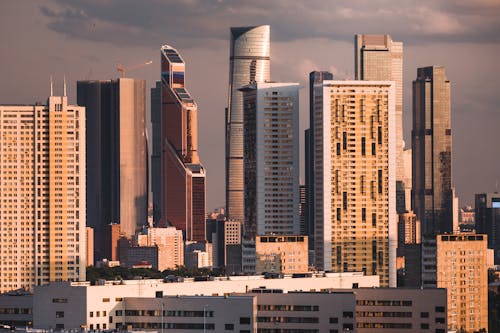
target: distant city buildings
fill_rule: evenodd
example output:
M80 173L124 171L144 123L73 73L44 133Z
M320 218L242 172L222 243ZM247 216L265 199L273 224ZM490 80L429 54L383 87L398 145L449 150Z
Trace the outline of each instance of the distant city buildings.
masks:
M150 170L150 178L153 209L153 219L156 226L158 226L161 221L162 215L162 206L163 202L162 195L162 183L163 183L161 162L162 156L162 104L161 100L162 82L157 80L155 87L151 88L151 110L150 114L152 131L152 139L150 143L151 147Z
M184 232L186 240L204 242L206 238L205 218L206 208L206 174L205 170L198 157L197 105L185 87L185 62L174 48L166 44L161 48L162 104L162 141L163 145L162 152L162 198L163 202L162 209L162 226L173 226Z
M488 248L493 249L494 251L494 260L496 265L500 264L500 193L481 193L475 195L475 229L478 234L487 234L488 238ZM464 220L465 213L461 213ZM471 218L469 217L469 222Z
M335 272L363 271L370 275L379 275L383 286L396 286L396 258L397 234L395 198L395 89L392 82L382 81L322 81L324 83L315 85L316 96L314 114L314 170L316 245L316 268Z
M78 281L85 280L86 254L86 205L85 108L69 104L66 95L66 86L64 86L64 96L49 96L46 105L0 105L0 250L0 293L18 289L33 290L34 286L56 281Z
M271 235L269 236L257 236L255 242L256 268L255 274L272 273L290 274L299 273L308 273L308 241L307 236L279 236Z
M158 270L162 271L166 269L174 269L178 266L184 265L184 245L182 231L178 230L174 227L165 227L163 228L149 227L141 233L137 235L137 245L141 247L157 247L158 257Z
M298 83L263 83L259 82L248 85L241 89L243 93L244 113L244 184L245 193L244 197L245 211L244 236L249 239L253 239L258 235L274 234L279 235L300 235L299 204L299 146L298 128L299 116Z
M226 216L231 220L244 221L245 216L244 191L244 116L243 93L238 89L253 82L264 82L270 80L270 27L266 25L247 27L233 27L230 31L229 87L228 105L225 120L226 128L225 132L226 176Z
M421 221L422 235L431 237L439 233L453 232L453 218L452 164L452 147L450 101L450 83L446 77L445 68L441 66L431 66L417 69L417 78L413 83L413 125L412 136L413 172L412 207L417 217Z
M95 244L95 259L100 260L104 258L111 259L112 253L107 226L112 223L119 223L121 233L124 237L131 238L146 224L147 212L147 155L145 125L146 109L146 81L127 78L122 78L115 80L89 81L77 81L77 104L86 108L87 141L86 145L87 185L87 220L90 227L94 228Z

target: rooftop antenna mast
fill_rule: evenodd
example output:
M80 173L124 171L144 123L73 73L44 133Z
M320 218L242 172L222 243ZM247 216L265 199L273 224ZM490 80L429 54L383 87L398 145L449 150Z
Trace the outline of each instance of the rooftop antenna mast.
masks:
M63 84L63 96L65 97L67 96L66 81L65 77L64 75Z
M50 77L50 96L53 96L53 83L52 74Z

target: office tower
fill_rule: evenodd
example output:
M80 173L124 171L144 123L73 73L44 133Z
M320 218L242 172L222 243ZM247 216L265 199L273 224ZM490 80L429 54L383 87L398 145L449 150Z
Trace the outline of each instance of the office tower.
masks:
M421 243L421 238L420 221L416 220L416 215L412 212L405 213L399 214L398 218L398 248L402 248L408 244L417 244Z
M243 93L238 89L253 82L264 82L270 80L270 27L266 25L251 27L239 27L231 28L230 35L230 58L228 104L226 111L226 216L231 219L243 222L244 216L244 181L243 140Z
M314 161L314 111L315 94L314 85L323 82L323 80L333 80L333 74L327 71L314 71L309 73L309 118L310 116L309 128L305 132L305 175L306 197L306 215L305 226L309 241L309 250L314 254L314 232L315 228L314 223L314 167L313 163ZM315 258L312 258L311 265L312 267Z
M379 275L383 286L396 286L396 253L397 233L395 201L395 89L391 81L324 81L315 86L316 99L314 113L314 167L316 246L316 265L318 269L340 272L363 271L370 275Z
M305 221L306 223L306 186L304 185L300 185L299 188L299 231L301 235L306 235L307 233L306 226Z
M151 185L153 208L153 218L155 225L158 225L162 216L161 206L162 208L162 174L161 170L162 134L161 129L162 123L161 112L162 114L161 95L161 81L157 81L155 87L151 88L151 114L152 136L151 170Z
M403 111L403 43L393 41L391 35L381 35L359 34L355 36L355 76L356 80L374 80L395 81L396 98L395 96L396 110L395 124L396 132L396 182L396 197L397 195L396 208L398 213L405 213L404 188L408 185L403 182L404 172L403 150L404 150L402 117Z
M437 288L447 288L448 310L448 329L452 331L479 332L483 328L485 333L488 328L488 273L486 261L487 243L487 236L468 233L461 234L437 235Z
M125 78L115 80L77 81L77 104L86 107L87 113L86 122L87 134L87 224L95 229L95 259L111 258L111 245L106 241L109 237L106 232L106 226L112 223L119 223L122 234L130 239L146 223L147 213L147 155L145 125L145 107L146 103L145 88L145 81Z
M85 165L85 108L68 104L65 89L64 96L50 96L46 105L0 105L0 203L0 293L22 288L31 291L35 285L47 284L52 281L85 281L86 252L85 193L86 186Z
M295 235L300 234L299 215L299 143L298 131L299 123L299 114L298 83L266 83L258 82L243 87L244 119L244 189L245 193L244 198L245 213L244 236L248 239L254 239L256 235L282 234Z
M417 78L413 83L413 119L412 142L412 163L413 167L412 176L412 207L417 217L421 222L422 236L431 236L439 233L452 232L453 228L452 203L451 155L452 147L450 107L450 83L445 76L445 68L441 66L433 66L418 69Z
M200 162L198 154L197 105L185 87L185 63L177 51L169 45L163 45L161 49L162 105L162 132L163 154L162 159L163 191L162 220L164 225L171 225L184 232L186 240L202 242L206 241L205 214L205 198L206 188L205 169Z
M473 214L471 219L475 219L476 232L479 233L488 235L488 248L493 249L494 251L494 258L495 264L500 264L500 194L496 193L483 193L475 195L475 217ZM462 216L466 215L462 212ZM469 215L469 221L471 218L469 213Z

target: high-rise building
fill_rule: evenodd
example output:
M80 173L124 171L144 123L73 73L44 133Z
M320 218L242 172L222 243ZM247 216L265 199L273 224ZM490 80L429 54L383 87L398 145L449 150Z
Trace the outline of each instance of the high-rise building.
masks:
M0 105L0 247L1 251L0 264L0 293L22 288L31 291L35 285L42 285L54 281L78 281L85 280L86 246L85 192L86 188L85 157L85 108L67 104L66 92L63 96L50 96L46 105Z
M314 114L314 171L316 243L316 265L318 269L340 272L363 271L370 275L379 275L383 286L396 286L396 254L397 234L395 199L395 89L392 81L324 81L315 86L316 94Z
M163 145L162 168L162 182L163 194L162 217L163 225L171 225L184 232L186 240L204 242L206 238L205 216L206 190L205 168L200 162L198 154L197 105L185 87L185 63L175 48L165 44L161 47L162 107L162 141Z
M153 220L156 226L160 223L162 215L162 171L161 166L162 144L162 134L161 129L162 123L161 112L162 114L161 93L161 81L157 81L155 87L151 88L151 114L152 136L152 142L151 165L150 169L151 171L151 177L150 175L153 209Z
M244 116L244 169L245 211L244 236L248 239L254 239L256 235L282 234L295 235L300 234L299 213L299 143L298 131L299 115L299 83L265 83L259 82L248 85L243 88Z
M314 167L314 108L315 94L314 85L323 82L323 80L333 80L333 74L327 71L314 71L309 73L309 109L310 115L309 128L305 132L305 182L306 194L305 223L306 234L308 235L309 245L309 250L314 254L314 232L315 228L314 223ZM310 265L314 266L314 258L311 259Z
M86 227L86 265L89 266L93 266L94 264L94 229L90 227Z
M174 227L169 227L165 228L148 228L137 236L137 244L141 247L157 247L158 270L162 271L166 269L174 269L178 266L184 265L184 247L182 231L178 230Z
M107 241L109 237L106 226L112 223L119 223L121 232L125 237L132 238L146 222L147 216L147 157L145 117L146 95L145 81L128 78L122 78L115 80L89 81L77 81L77 104L87 108L86 126L88 135L86 147L87 157L87 217L88 225L94 228L95 244L95 261L104 258L111 259L111 245Z
M450 82L446 79L445 68L441 66L432 66L417 69L417 78L413 83L413 119L412 142L412 163L413 167L412 176L412 207L417 217L421 222L422 236L432 236L440 233L453 232L453 216L452 212L453 200L451 165L452 140L451 131L450 98Z
M243 157L244 153L243 96L240 88L253 82L264 82L270 80L270 27L266 25L259 26L230 28L230 57L229 80L228 105L226 112L226 216L231 219L243 222L244 216L244 164Z
M453 331L476 332L486 332L488 328L488 289L487 250L487 236L468 233L458 234L438 235L436 243L437 249L437 288L446 288L448 297L448 330Z
M398 248L402 248L408 244L421 244L421 238L420 221L416 220L416 215L412 212L405 213L399 214L398 219Z
M475 220L476 232L479 233L488 235L488 248L493 249L494 251L494 260L496 265L500 264L500 193L483 193L475 195L475 214L471 217ZM461 216L468 216L464 212ZM469 213L469 215L469 221L471 218Z
M395 102L396 154L396 207L398 213L405 213L404 190L406 185L404 182L404 161L403 152L404 148L403 135L403 124L402 120L403 108L403 43L393 41L391 35L361 34L355 35L355 76L356 80L365 80L394 81L396 93Z
M299 231L301 235L307 235L306 224L306 204L307 206L306 199L306 186L304 185L300 185L299 188Z

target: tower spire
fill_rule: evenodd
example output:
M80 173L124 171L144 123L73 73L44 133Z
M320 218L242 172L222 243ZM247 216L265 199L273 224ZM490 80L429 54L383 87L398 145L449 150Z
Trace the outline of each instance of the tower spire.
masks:
M67 95L66 84L66 80L64 75L63 84L63 96L66 97Z
M50 79L50 96L53 96L53 79L51 74Z

